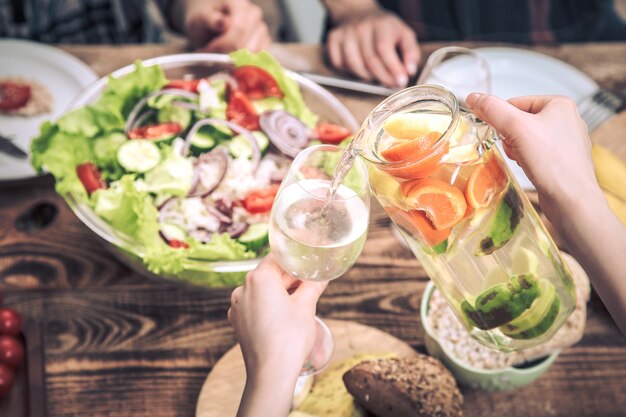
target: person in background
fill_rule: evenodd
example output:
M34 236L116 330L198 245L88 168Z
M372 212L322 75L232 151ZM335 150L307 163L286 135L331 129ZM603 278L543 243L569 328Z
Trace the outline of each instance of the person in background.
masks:
M522 97L505 101L493 96L473 93L466 99L467 104L478 117L491 125L502 135L506 154L520 165L536 187L542 209L555 227L568 240L570 249L587 272L593 285L623 334L626 335L626 228L611 210L596 180L591 155L591 143L586 126L579 115L574 102L567 98L550 96ZM237 417L287 416L298 374L315 341L314 320L317 301L327 284L308 281L300 282L283 271L269 254L256 269L247 275L245 285L233 290L228 318L235 330L244 358L247 378Z
M547 44L569 42L626 40L626 23L616 12L613 0L342 0L323 0L329 15L329 28L325 45L331 64L335 67L349 72L365 80L376 81L391 87L403 87L416 72L420 57L418 41L490 41L535 44Z
M0 37L22 38L48 43L124 44L129 43L160 43L165 41L168 28L184 34L193 48L211 52L227 52L241 48L257 51L269 47L271 38L260 7L247 0L33 0L29 1L15 0L0 0Z

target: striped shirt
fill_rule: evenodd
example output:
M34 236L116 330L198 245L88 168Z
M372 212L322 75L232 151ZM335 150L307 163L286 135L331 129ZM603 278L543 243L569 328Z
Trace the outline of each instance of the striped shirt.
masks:
M162 11L166 10L170 0L0 0L0 37L25 38L47 43L70 43L115 44L152 42L156 43L163 42L166 25L162 16Z
M626 40L626 23L617 14L612 0L379 0L382 6L396 13L415 30L420 40L443 41L465 40L482 41L496 41L522 43L541 43Z

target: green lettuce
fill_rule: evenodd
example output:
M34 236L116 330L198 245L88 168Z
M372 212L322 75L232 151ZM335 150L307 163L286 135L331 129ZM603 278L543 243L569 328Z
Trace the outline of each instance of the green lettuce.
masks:
M61 194L72 192L85 196L85 191L76 174L76 166L84 162L94 162L105 174L105 178L110 179L108 175L112 174L114 178L119 177L120 171L108 171L116 166L111 163L110 153L102 150L112 146L110 133L123 131L128 113L137 102L146 95L163 87L167 82L161 66L144 67L138 60L133 72L119 78L109 77L107 85L101 97L94 104L68 112L54 123L46 122L41 126L39 135L33 139L31 146L32 165L38 172L47 171L55 176L57 191ZM102 140L108 143L101 146L98 142Z
M244 49L233 52L229 55L237 67L248 65L252 65L260 67L272 75L279 85L284 95L285 110L297 117L307 126L312 127L316 125L318 118L306 105L302 96L298 83L287 76L283 68L280 64L272 55L265 51L256 54Z
M149 247L159 243L159 231L158 212L148 193L138 190L135 185L135 178L131 175L125 175L118 181L113 183L110 188L96 191L92 196L94 203L94 211L116 229L122 232L131 238Z

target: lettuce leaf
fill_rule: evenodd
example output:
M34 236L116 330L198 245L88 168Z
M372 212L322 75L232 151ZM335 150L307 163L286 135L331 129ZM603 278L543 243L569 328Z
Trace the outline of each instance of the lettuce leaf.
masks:
M139 191L135 186L135 178L131 175L124 175L120 180L112 184L110 188L96 191L92 196L94 203L94 211L116 229L148 247L156 246L160 242L159 231L158 212L147 192Z
M84 189L75 172L76 166L84 162L93 162L107 174L112 174L114 179L120 172L108 172L112 162L109 154L101 149L111 144L105 144L96 146L96 142L102 140L111 141L109 133L124 130L125 118L137 101L146 95L163 87L167 82L161 66L144 67L138 60L133 72L119 78L109 77L108 83L102 95L94 104L68 112L55 123L46 122L42 124L39 136L33 139L31 146L32 165L39 172L46 170L55 176L57 190L61 195L71 191L86 197ZM95 147L98 151L97 156L94 152Z
M245 49L242 49L229 54L236 67L248 65L252 65L260 67L272 75L279 85L284 95L285 110L297 117L306 125L311 128L316 125L318 118L306 105L302 96L298 83L287 76L283 68L277 60L270 54L266 50L255 54Z

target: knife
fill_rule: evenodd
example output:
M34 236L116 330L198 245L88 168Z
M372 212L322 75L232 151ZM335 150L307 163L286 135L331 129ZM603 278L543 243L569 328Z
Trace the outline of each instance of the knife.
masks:
M364 82L337 77L305 72L301 72L302 75L318 84L330 87L338 88L357 92L387 97L399 91L398 89L393 89L378 85L375 85Z
M0 135L0 153L4 153L10 156L20 159L28 159L28 154L23 150L12 142L12 140L6 137Z

